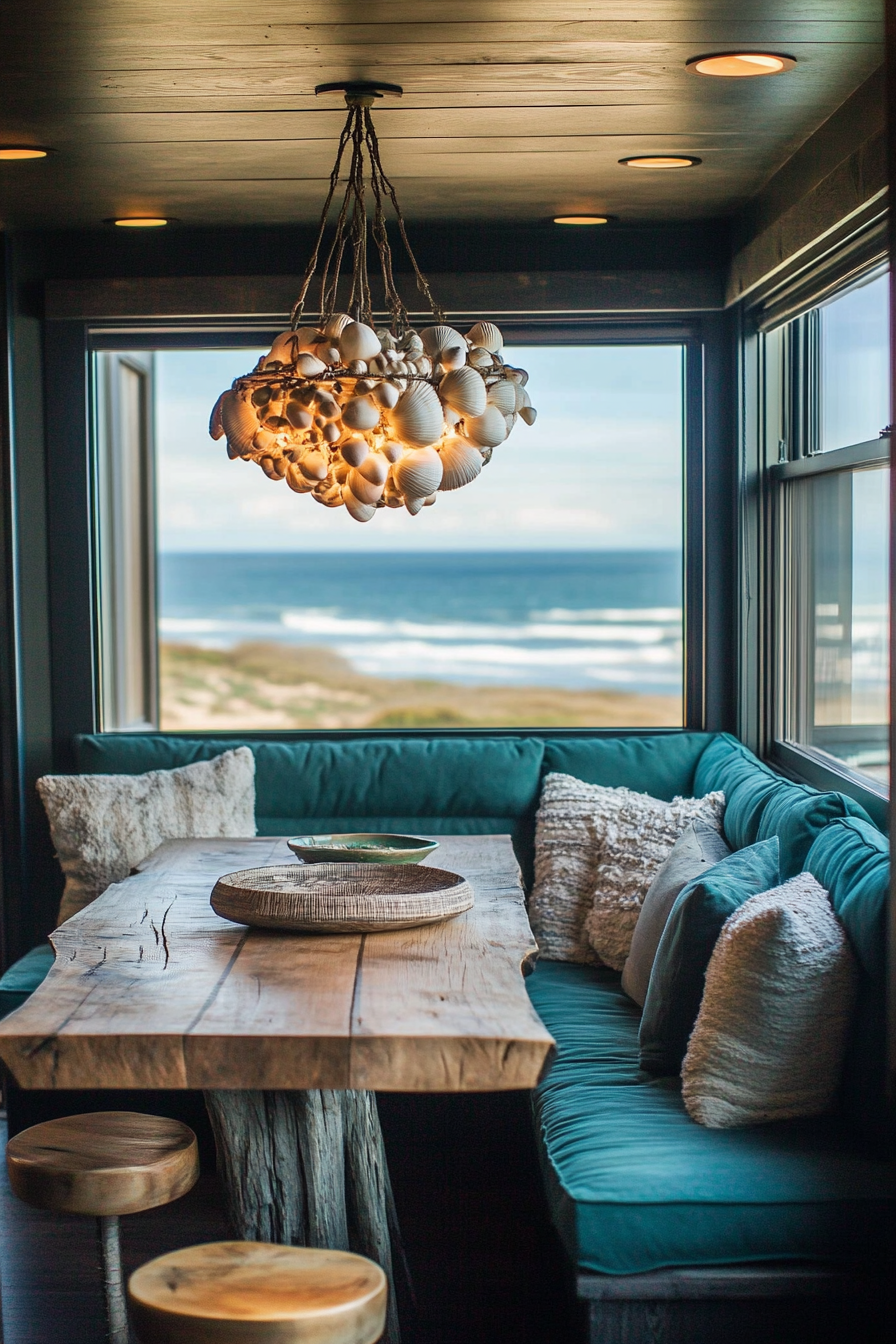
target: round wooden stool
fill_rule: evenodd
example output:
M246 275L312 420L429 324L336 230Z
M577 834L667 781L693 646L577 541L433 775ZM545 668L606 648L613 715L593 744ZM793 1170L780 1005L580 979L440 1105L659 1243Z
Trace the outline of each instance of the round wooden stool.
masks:
M167 1204L185 1194L194 1184L199 1174L197 1139L190 1128L179 1121L137 1113L112 1111L73 1116L41 1123L19 1133L7 1142L7 1167L12 1191L27 1204L56 1212L93 1215L98 1221L110 1339L113 1344L128 1344L128 1326L122 1276L118 1217Z
M384 1331L388 1291L386 1276L379 1266L363 1256L338 1251L290 1247L258 1242L217 1242L178 1250L155 1259L138 1269L129 1279L128 1296L135 1331L142 1344L374 1344Z

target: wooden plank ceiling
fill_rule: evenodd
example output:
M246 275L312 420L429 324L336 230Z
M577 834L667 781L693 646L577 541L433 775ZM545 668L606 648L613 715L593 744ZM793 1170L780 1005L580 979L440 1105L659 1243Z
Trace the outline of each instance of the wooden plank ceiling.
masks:
M379 79L404 85L404 98L382 100L375 113L384 158L409 218L545 220L559 213L604 210L624 220L683 219L727 215L737 210L882 61L881 0L399 0L39 0L0 0L0 143L34 143L57 150L48 160L0 164L0 220L17 227L98 225L107 216L162 213L192 224L278 224L317 218L345 110L339 95L314 96L316 83L349 78ZM703 79L686 73L685 62L693 55L739 48L779 50L797 57L797 68L783 76L750 80ZM698 155L701 167L673 173L641 172L618 166L621 156L660 152Z

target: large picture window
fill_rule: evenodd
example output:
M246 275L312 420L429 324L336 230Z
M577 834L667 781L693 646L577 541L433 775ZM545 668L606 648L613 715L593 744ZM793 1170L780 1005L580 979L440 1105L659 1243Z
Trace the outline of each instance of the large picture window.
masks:
M385 509L364 526L270 481L251 463L229 461L222 445L207 439L207 414L220 389L258 360L257 349L160 349L152 352L153 390L152 515L156 534L157 595L149 641L157 651L157 689L143 700L157 704L158 726L165 730L681 726L683 719L683 379L685 352L681 344L542 346L514 347L507 356L527 369L540 418L532 428L521 425L470 487L445 495L418 516ZM104 729L129 727L109 697L101 706ZM105 570L127 563L125 553L100 545Z
M784 375L770 378L770 387L781 387L780 463L770 469L775 481L776 656L775 660L774 735L781 741L885 788L889 782L888 726L889 722L889 414L888 275L873 274L767 336L767 351Z

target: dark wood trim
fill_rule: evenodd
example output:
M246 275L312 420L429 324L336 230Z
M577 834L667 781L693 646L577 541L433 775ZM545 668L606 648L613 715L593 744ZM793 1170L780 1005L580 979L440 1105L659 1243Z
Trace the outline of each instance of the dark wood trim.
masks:
M590 1301L658 1301L766 1298L787 1298L836 1294L857 1286L856 1274L815 1266L732 1265L719 1267L671 1268L630 1275L608 1275L581 1273L576 1281L579 1299Z
M624 313L654 314L720 310L723 302L722 278L718 270L607 270L601 271L572 271L440 274L432 284L452 321L487 311L496 315ZM117 319L250 318L285 322L301 284L300 276L218 276L46 281L45 288L45 317L50 321L105 321ZM396 276L399 290L413 313L421 313L420 298L411 278ZM374 306L381 307L382 282L371 278Z

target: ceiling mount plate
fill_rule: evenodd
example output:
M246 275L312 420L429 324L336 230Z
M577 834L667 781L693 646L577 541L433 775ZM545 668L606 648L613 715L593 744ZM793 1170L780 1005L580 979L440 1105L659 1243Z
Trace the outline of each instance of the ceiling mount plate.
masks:
M401 97L403 93L403 86L375 81L353 81L349 80L321 84L315 87L315 94L334 92L342 92L348 105L361 104L369 107L373 105L374 100L388 94Z

